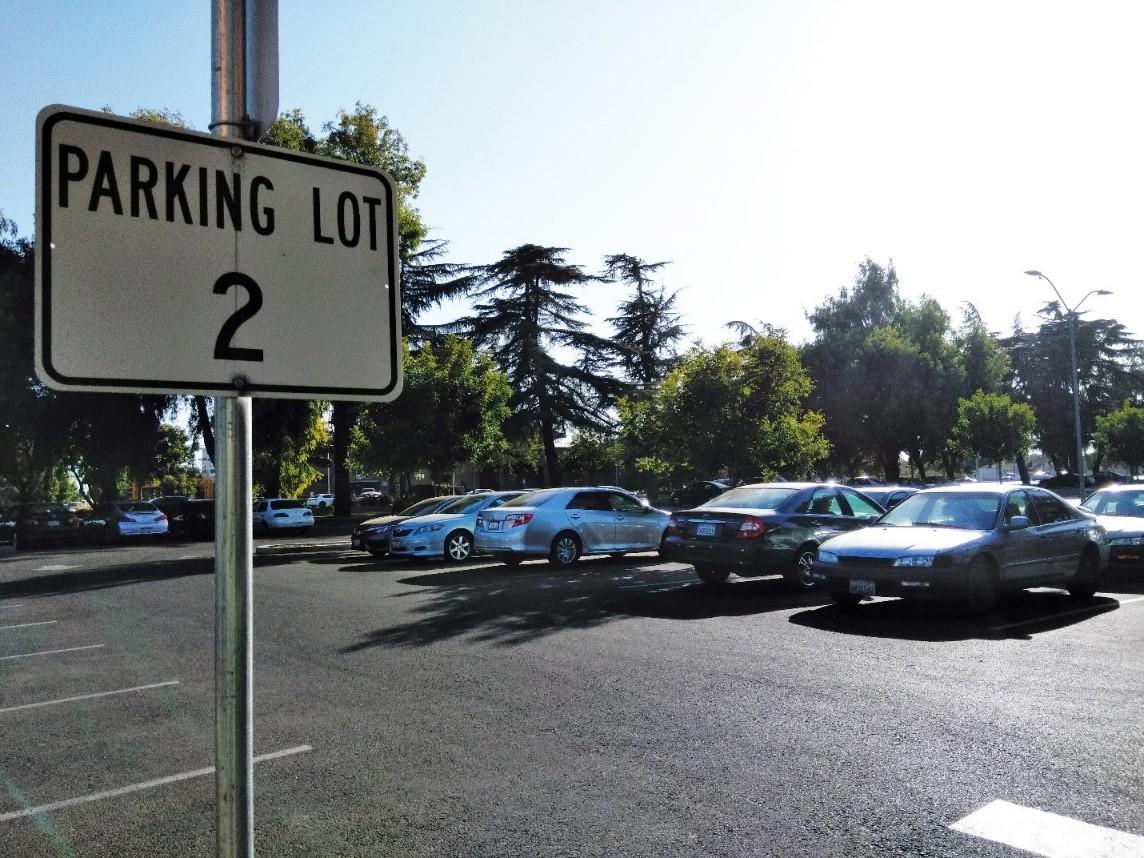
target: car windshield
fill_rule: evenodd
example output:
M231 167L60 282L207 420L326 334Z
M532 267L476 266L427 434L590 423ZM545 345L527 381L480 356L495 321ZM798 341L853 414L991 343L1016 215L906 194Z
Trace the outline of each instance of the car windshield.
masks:
M433 511L440 507L445 502L440 498L430 498L416 503L405 509L400 513L402 516L413 517Z
M531 507L538 507L555 497L563 491L562 489L551 489L525 493L503 504L500 508L520 507L524 506Z
M765 509L774 509L792 497L795 492L794 488L750 487L744 487L730 490L704 503L699 507L719 507Z
M922 526L929 527L945 527L976 530L989 530L994 528L1002 497L997 493L931 492L922 492L909 497L877 521L881 525L900 527Z
M1096 514L1102 515L1144 517L1144 489L1128 491L1098 491L1093 493L1081 504L1082 508Z
M443 514L462 514L476 510L482 506L488 499L488 495L476 495L478 496L464 497L449 503L438 511Z

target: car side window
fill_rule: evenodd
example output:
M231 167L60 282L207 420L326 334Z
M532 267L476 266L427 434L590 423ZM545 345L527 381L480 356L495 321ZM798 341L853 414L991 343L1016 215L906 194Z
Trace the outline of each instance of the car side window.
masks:
M520 495L505 495L493 499L492 502L488 504L486 508L489 509L496 508Z
M863 518L872 517L880 517L883 513L883 511L855 491L847 489L840 489L841 493L845 502L849 506L852 515Z
M574 496L567 506L568 509L594 510L610 510L610 506L602 493L598 492L581 492Z
M1024 491L1017 491L1009 494L1005 502L1004 519L1008 523L1014 516L1025 516L1029 518L1031 523L1035 525L1039 523L1032 506L1029 500L1028 493Z
M267 505L265 501L262 501L255 505L255 512L265 512Z
M832 488L817 488L813 492L809 500L801 511L813 515L842 515L842 508L836 491Z
M1046 524L1072 520L1074 517L1065 504L1049 495L1038 492L1031 492L1032 504L1041 523Z
M609 492L607 498L613 511L627 513L640 511L642 507L638 502L633 499L619 493Z

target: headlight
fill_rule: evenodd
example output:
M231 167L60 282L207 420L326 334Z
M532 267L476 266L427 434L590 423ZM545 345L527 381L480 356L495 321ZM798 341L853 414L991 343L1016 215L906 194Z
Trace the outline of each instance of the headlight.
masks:
M934 555L920 555L918 556L906 556L897 558L893 565L897 567L930 567L934 565Z
M1113 546L1144 546L1144 537L1138 536L1136 537L1115 537L1110 540L1110 544Z
M391 529L392 525L380 525L364 529L362 533L373 535L379 535Z
M444 523L437 523L435 524L419 526L413 530L412 535L416 535L420 534L440 531L444 527Z
M817 559L819 563L826 564L838 564L838 557L835 553L828 551L824 551L820 549L817 554Z

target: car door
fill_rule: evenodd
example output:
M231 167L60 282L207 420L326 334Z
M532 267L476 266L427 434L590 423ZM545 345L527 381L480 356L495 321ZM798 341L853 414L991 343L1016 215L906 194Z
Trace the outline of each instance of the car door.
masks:
M604 491L585 491L576 493L566 506L566 514L570 524L580 537L583 553L607 552L613 550L616 542L615 531L615 515Z
M1075 516L1065 503L1046 492L1030 489L1029 495L1039 521L1039 527L1046 546L1049 560L1048 574L1055 578L1065 578L1073 575L1077 570L1081 553L1087 541L1087 524Z
M1028 587L1048 574L1050 550L1046 536L1038 527L1039 521L1026 490L1012 491L1005 499L1001 526L1006 529L1004 536L1004 558L1001 571L1002 581ZM1013 530L1010 523L1017 515L1029 518L1029 526Z
M795 535L794 541L800 543L811 537L820 541L852 527L844 519L841 497L837 489L832 486L816 487L801 504L790 521L803 531Z
M658 532L653 534L657 527L656 517L649 514L647 509L636 499L618 492L607 492L607 498L615 516L615 542L617 549L634 550L658 545L660 536Z

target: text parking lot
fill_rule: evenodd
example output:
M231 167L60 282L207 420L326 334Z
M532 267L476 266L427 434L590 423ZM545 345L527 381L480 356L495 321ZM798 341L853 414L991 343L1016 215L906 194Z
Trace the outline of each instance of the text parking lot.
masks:
M1143 587L1122 575L1082 612L1058 591L1024 593L990 619L881 599L845 615L819 594L790 594L778 579L736 580L718 590L700 586L687 567L644 555L619 560L589 558L568 572L535 561L513 570L481 560L457 566L379 561L329 540L261 540L255 575L255 754L291 753L256 765L256 837L262 854L449 855L581 854L586 855L1022 855L1018 844L982 834L993 819L970 816L997 801L1139 838L1140 667L1133 651L1144 625ZM0 725L6 738L0 838L20 855L208 855L213 847L213 588L208 545L155 545L104 553L77 551L0 557L0 626L51 623L0 631L0 656L60 652L1 662Z

